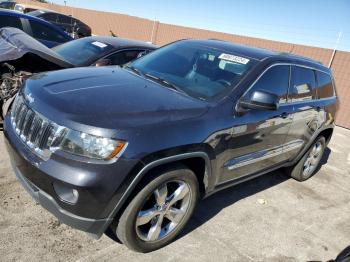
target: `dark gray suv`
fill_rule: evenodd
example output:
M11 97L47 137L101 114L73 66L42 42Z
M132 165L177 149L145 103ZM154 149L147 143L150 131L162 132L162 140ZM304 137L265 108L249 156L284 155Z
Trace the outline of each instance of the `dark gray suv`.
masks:
M174 239L185 226L193 212L198 200L226 187L231 186L279 168L284 168L294 178L300 181L308 179L316 172L325 149L333 133L334 120L338 105L332 74L329 69L317 62L305 58L213 40L183 40L166 46L133 62L124 68L112 67L68 69L35 75L27 80L17 96L4 120L5 137L15 173L24 186L39 203L65 223L98 237L105 233L116 238L133 250L147 252L160 248Z

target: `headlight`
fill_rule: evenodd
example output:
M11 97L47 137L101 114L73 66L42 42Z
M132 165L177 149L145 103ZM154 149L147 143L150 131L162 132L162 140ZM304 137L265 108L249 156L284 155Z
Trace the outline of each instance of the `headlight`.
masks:
M74 154L90 158L109 160L115 157L125 149L127 142L121 141L100 137L68 129L65 134L59 148L64 151Z

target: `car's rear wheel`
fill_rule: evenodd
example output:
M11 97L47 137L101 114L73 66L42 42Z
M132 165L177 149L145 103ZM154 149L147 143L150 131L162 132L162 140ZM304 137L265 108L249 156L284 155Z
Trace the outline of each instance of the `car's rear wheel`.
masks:
M326 147L326 142L324 137L320 135L315 141L310 148L305 154L299 161L296 165L286 170L289 172L290 176L299 181L304 181L308 179L314 175L317 170L319 166Z
M154 178L144 186L142 190L137 194L124 211L114 232L122 242L132 250L140 252L149 252L160 248L170 243L180 232L184 227L191 216L195 207L199 195L197 178L193 172L185 167L180 166L163 169L154 174Z

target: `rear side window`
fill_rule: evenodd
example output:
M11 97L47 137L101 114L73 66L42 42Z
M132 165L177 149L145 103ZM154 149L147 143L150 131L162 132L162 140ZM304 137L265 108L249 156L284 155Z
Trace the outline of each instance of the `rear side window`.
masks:
M67 40L69 39L59 32L49 27L39 23L35 21L29 21L32 29L33 35L33 37L38 39L56 42L58 43L62 43L67 42Z
M276 95L280 98L279 103L285 103L286 101L287 94L289 83L290 66L286 65L278 65L272 67L265 72L258 80L248 92L245 96L245 98L250 99L253 92L256 91L265 91Z
M319 99L326 98L328 98L334 96L334 92L332 83L332 79L330 75L319 71L316 71L317 83L317 95Z
M59 13L58 18L58 23L66 24L71 25L72 25L73 21L72 23L72 17L67 16L63 15L60 15Z
M107 58L111 60L111 64L114 65L122 65L127 63L137 58L138 56L143 50L131 50L129 51L122 51L112 55L108 57Z
M314 70L302 67L296 66L292 66L291 79L291 84L289 94L289 98L292 102L296 102L314 99L316 98L316 94L315 90L316 86L316 82Z
M45 13L41 15L42 18L48 21L53 22L57 22L57 14L53 13Z
M23 30L22 24L21 21L18 17L10 16L4 16L0 15L0 28L5 27L14 27Z

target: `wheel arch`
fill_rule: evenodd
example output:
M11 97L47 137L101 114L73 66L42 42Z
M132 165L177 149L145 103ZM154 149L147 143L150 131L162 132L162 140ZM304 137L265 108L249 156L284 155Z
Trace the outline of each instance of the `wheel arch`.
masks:
M294 165L294 164L298 162L309 149L317 138L320 136L324 136L326 140L326 146L329 143L333 133L334 129L334 127L327 127L325 128L324 128L315 133L308 143L306 144L304 148L298 155L288 166Z
M136 174L132 179L131 182L120 198L115 207L110 214L108 218L111 219L117 220L118 218L131 200L140 190L137 186L146 178L150 171L158 168L165 167L171 165L176 165L180 164L184 165L193 171L197 177L200 189L201 196L205 195L208 185L208 180L212 173L211 162L209 155L203 151L196 151L194 152L188 152L180 154L172 155L157 159L150 162L142 167ZM106 224L105 231L109 225L110 224ZM196 164L201 163L201 166Z

